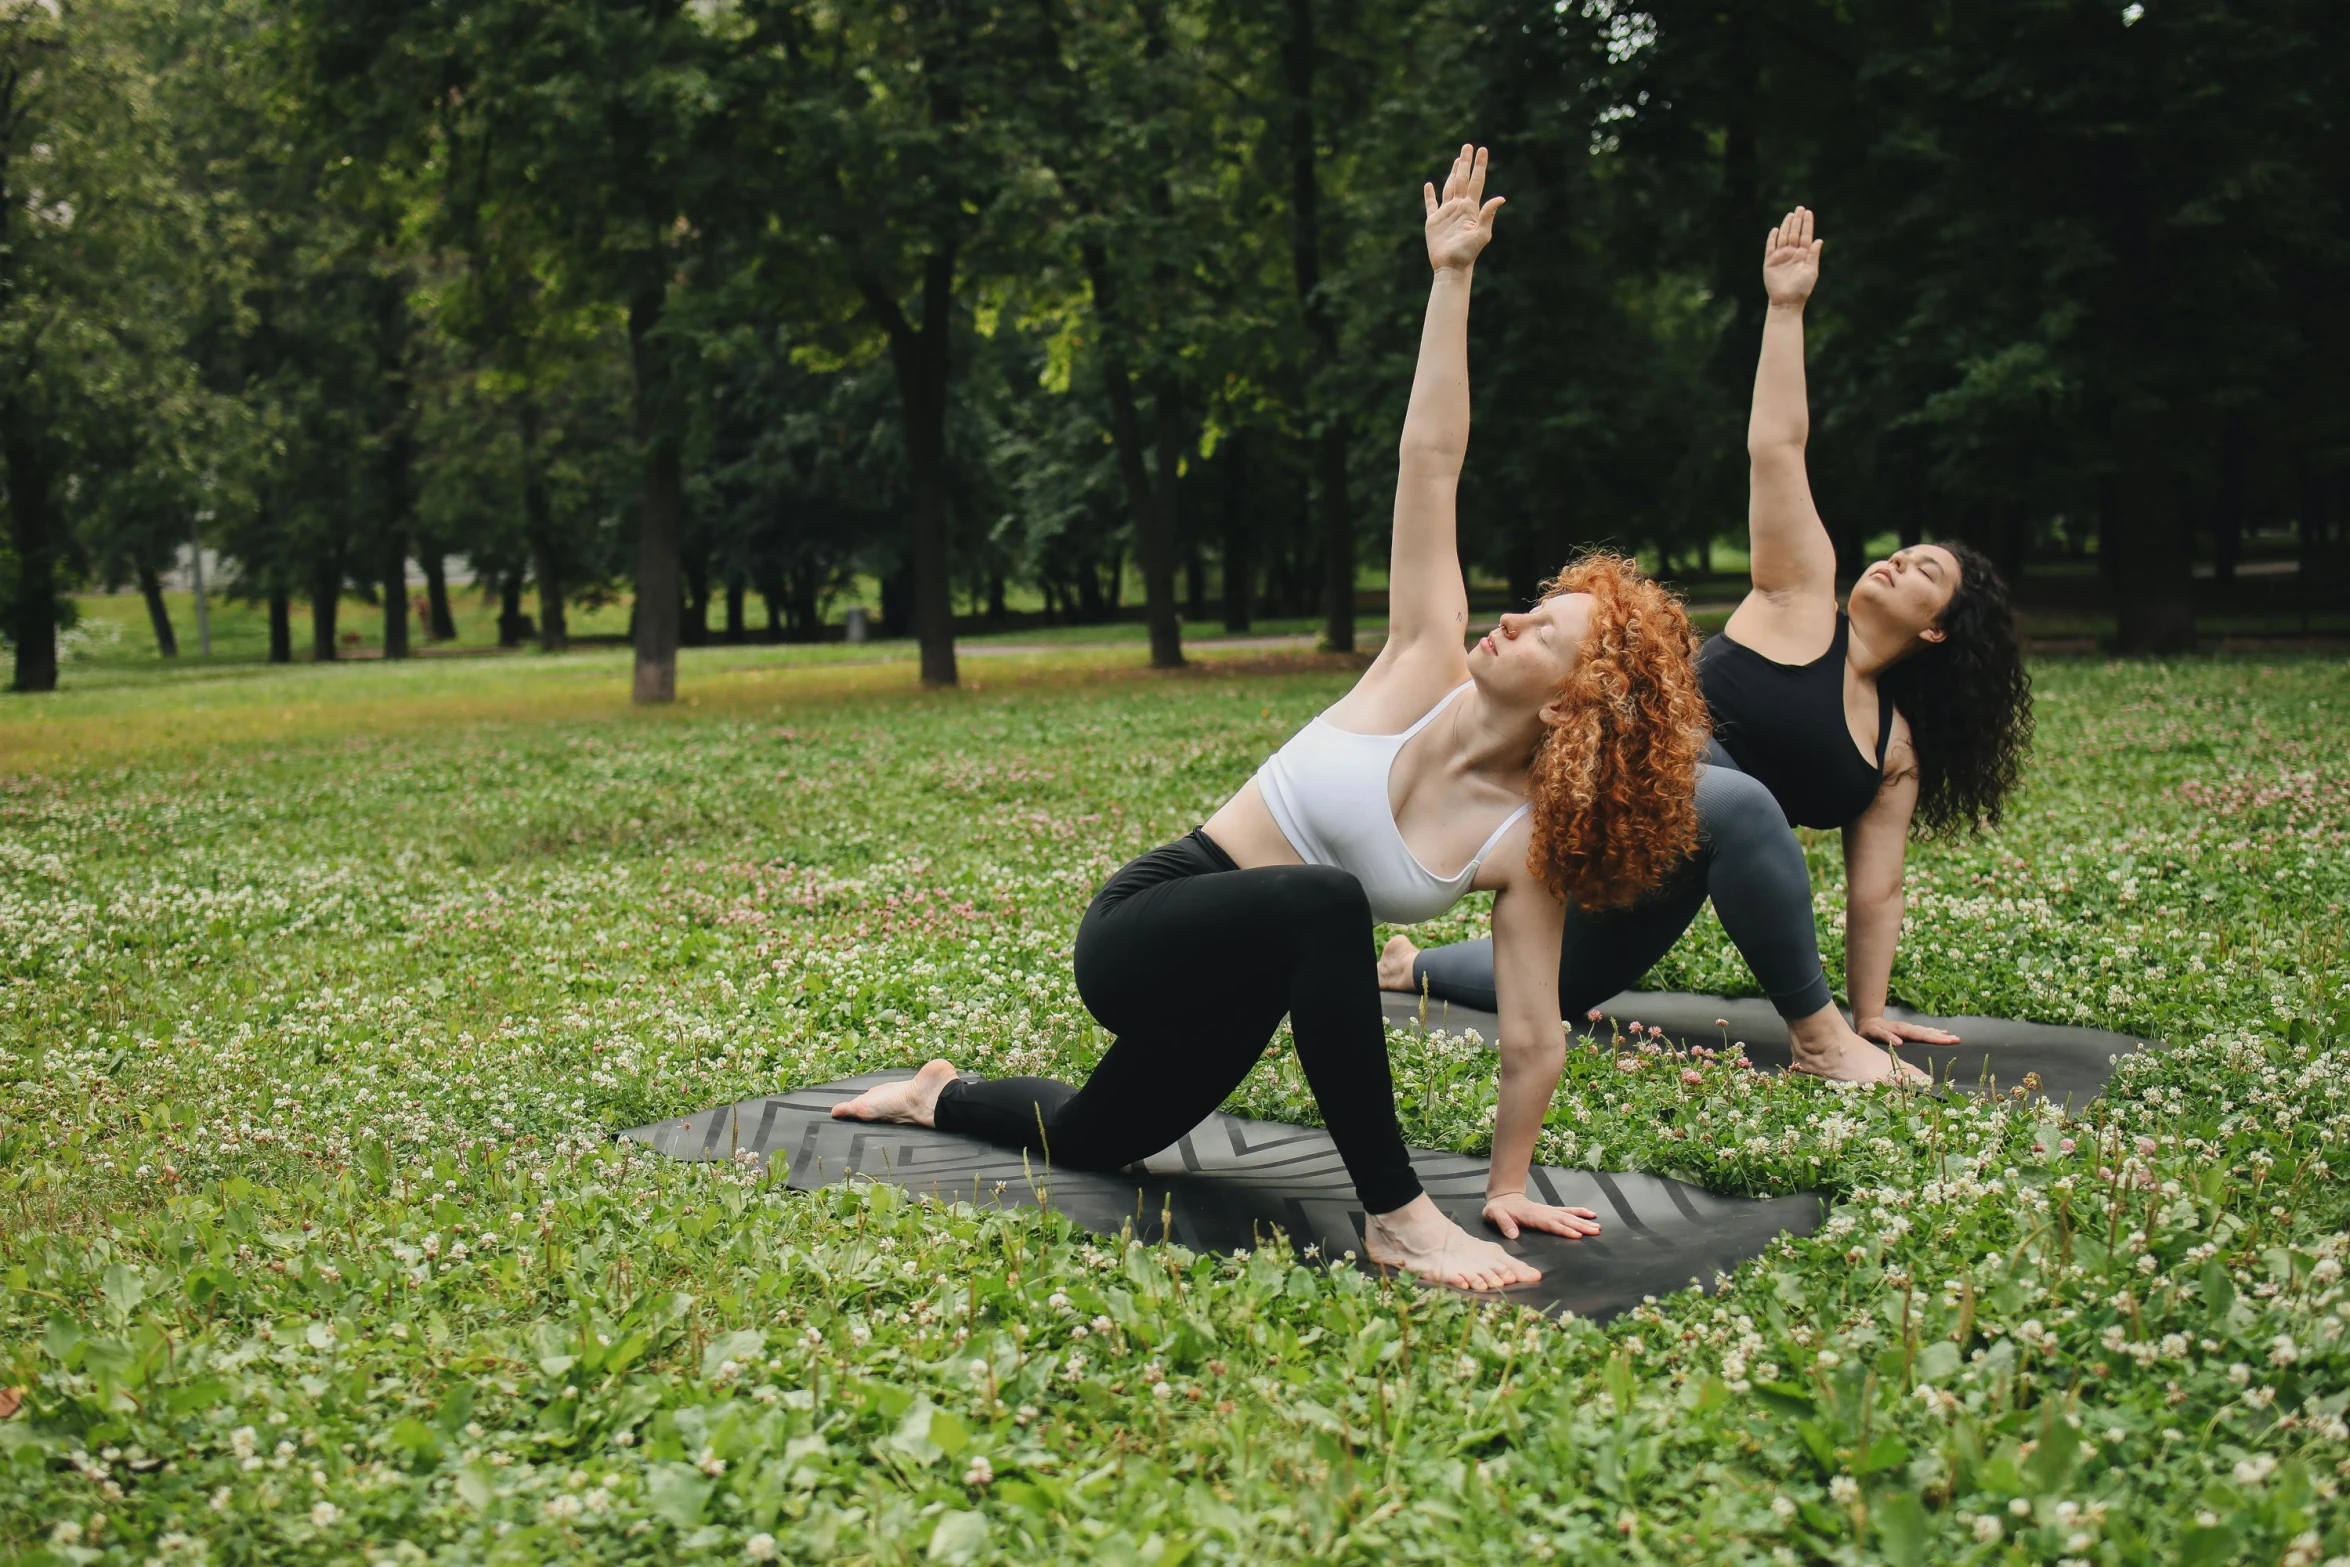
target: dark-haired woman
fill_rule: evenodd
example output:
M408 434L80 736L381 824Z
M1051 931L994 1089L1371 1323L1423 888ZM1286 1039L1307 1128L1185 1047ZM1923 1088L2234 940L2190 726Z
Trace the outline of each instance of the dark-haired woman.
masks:
M1710 894L1724 926L1790 1028L1796 1070L1865 1082L1911 1071L1877 1046L1957 1043L1953 1035L1884 1015L1902 917L1904 850L1913 825L1939 831L1995 823L2016 782L2031 727L2030 695L2004 586L1988 560L1963 544L1919 544L1868 567L1838 610L1832 544L1814 506L1803 457L1808 433L1802 318L1823 250L1810 212L1799 207L1767 236L1763 278L1770 303L1749 426L1752 591L1699 659L1716 745L1698 788L1702 849L1661 891L1625 912L1570 911L1562 946L1561 1003L1570 1019L1634 982L1676 942ZM1851 1024L1835 1008L1820 964L1804 856L1789 827L1841 828L1847 869L1846 974ZM1480 941L1421 951L1398 935L1380 957L1381 985L1475 1006L1492 1006L1490 945Z

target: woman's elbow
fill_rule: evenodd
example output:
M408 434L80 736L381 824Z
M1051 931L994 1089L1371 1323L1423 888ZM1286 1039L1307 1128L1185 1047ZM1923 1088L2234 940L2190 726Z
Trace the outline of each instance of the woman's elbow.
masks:
M1800 456L1808 445L1808 424L1764 428L1750 427L1747 444L1750 459L1759 464L1791 455Z

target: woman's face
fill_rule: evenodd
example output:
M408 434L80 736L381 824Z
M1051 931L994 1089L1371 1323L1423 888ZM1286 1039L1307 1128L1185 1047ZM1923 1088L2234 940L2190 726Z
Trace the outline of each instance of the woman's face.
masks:
M1958 588L1962 568L1953 554L1939 545L1924 544L1906 548L1866 568L1850 593L1852 607L1861 608L1912 637L1938 642L1942 635L1936 623Z
M1593 602L1590 594L1570 593L1546 599L1524 614L1503 614L1498 625L1470 649L1469 671L1484 692L1505 703L1538 709L1551 700L1572 671L1590 624Z

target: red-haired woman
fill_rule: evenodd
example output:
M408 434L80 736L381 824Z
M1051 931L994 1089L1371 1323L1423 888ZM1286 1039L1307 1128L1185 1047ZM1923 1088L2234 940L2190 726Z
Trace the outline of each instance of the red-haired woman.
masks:
M1483 199L1486 153L1464 146L1439 193L1425 190L1427 247L1435 274L1401 446L1392 546L1390 638L1352 691L1296 735L1200 829L1123 867L1098 893L1076 937L1075 974L1083 1001L1115 1040L1081 1089L1041 1078L965 1079L945 1060L836 1108L835 1115L963 1131L1080 1168L1118 1169L1168 1146L1220 1106L1254 1065L1286 1013L1305 1075L1366 1211L1365 1246L1373 1261L1466 1288L1498 1288L1540 1277L1493 1242L1465 1233L1422 1193L1397 1126L1371 940L1373 922L1428 919L1474 889L1492 890L1500 1008L1500 1095L1484 1218L1508 1238L1527 1228L1573 1237L1598 1232L1592 1212L1537 1203L1526 1190L1534 1146L1563 1063L1557 971L1566 898L1588 906L1636 898L1694 850L1697 764L1707 742L1691 632L1679 605L1625 560L1600 556L1569 567L1542 601L1464 651L1467 599L1455 542L1455 495L1469 428L1466 331L1472 272L1502 201ZM1187 1004L1183 976L1214 976L1213 1008Z
M1957 1042L1954 1035L1884 1015L1902 915L1905 847L1913 825L1945 830L1994 823L2017 780L2031 728L2030 694L2004 586L1989 560L1961 543L1917 544L1867 568L1838 609L1833 548L1808 486L1802 310L1817 281L1821 248L1810 211L1797 208L1766 239L1763 281L1770 301L1749 424L1751 591L1699 661L1718 746L1698 785L1703 850L1636 907L1570 911L1562 947L1561 998L1570 1019L1639 979L1689 925L1710 894L1723 925L1789 1026L1796 1069L1842 1080L1878 1081L1903 1072L1880 1045ZM1837 1010L1822 972L1804 856L1789 827L1841 828L1847 872L1846 975L1852 1023ZM1380 958L1381 984L1472 1005L1494 1006L1494 948L1479 941L1421 951L1397 935Z

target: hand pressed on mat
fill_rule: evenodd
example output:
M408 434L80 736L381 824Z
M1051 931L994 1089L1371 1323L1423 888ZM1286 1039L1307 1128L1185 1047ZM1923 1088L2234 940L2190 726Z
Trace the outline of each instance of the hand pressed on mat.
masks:
M1482 1216L1507 1238L1516 1240L1525 1229L1576 1239L1599 1234L1602 1228L1595 1211L1583 1208L1548 1205L1534 1200L1522 1192L1489 1194Z

